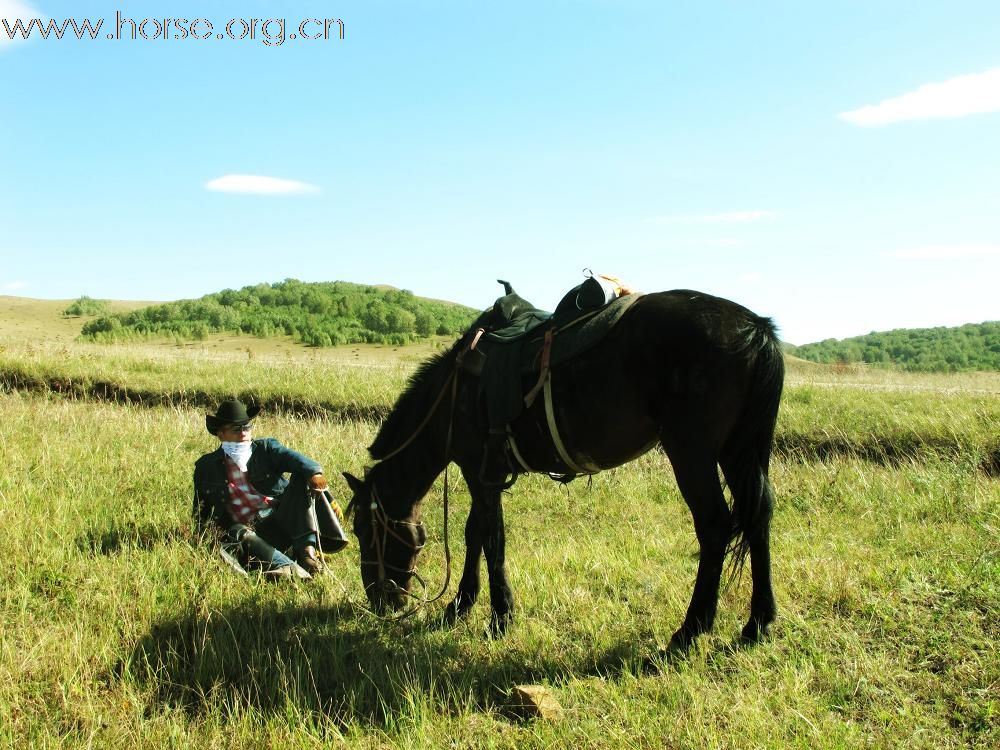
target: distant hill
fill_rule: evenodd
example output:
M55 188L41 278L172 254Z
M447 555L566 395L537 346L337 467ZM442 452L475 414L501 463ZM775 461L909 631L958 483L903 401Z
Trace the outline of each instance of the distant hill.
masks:
M884 332L875 332L862 336L841 340L830 339L800 346L786 346L787 353L803 359L826 364L839 363L864 363L909 371L932 372L952 372L974 370L1000 370L1000 320L956 327L944 327L917 329L900 329Z
M0 295L0 347L4 341L26 341L71 342L79 336L83 318L68 316L65 311L74 303L70 300L52 300ZM143 306L156 303L137 301L109 301L109 313L127 312Z
M260 337L286 335L303 344L322 347L353 343L379 343L400 345L437 335L455 335L468 327L479 311L457 304L420 298L405 290L362 285L339 281L311 283L288 279L283 282L250 286L237 290L228 289L196 299L165 303L123 313L102 316L85 324L81 331L82 338L99 341L117 341L165 337L187 340L203 340L213 333L240 333Z

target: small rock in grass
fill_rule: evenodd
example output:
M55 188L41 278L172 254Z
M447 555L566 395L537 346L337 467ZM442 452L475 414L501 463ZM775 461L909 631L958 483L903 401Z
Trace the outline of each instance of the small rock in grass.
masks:
M510 704L510 708L516 715L530 719L539 718L554 722L559 721L563 718L563 710L561 706L551 693L548 688L540 685L520 685L512 688Z

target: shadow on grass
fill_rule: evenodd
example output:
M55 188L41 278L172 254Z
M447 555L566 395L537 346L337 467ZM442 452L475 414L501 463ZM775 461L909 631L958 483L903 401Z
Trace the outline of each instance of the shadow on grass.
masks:
M388 413L390 404L370 404L315 402L299 398L282 396L260 400L254 393L247 391L234 394L209 392L195 389L177 391L133 388L125 384L91 378L58 375L42 376L14 368L0 369L0 389L9 389L15 391L54 394L76 400L102 402L141 407L162 407L214 409L220 400L235 396L248 403L255 403L268 413L293 415L308 418L323 417L347 422L362 421L381 421Z
M117 677L153 687L158 704L195 714L251 708L264 714L285 715L290 705L305 713L319 712L342 726L358 722L383 726L399 715L412 712L415 704L431 701L435 711L458 713L469 706L506 715L512 686L590 676L617 679L626 671L642 672L642 642L622 642L607 652L568 663L565 655L524 654L515 647L500 655L463 631L415 621L392 623L376 620L371 614L348 602L331 606L275 604L269 607L246 605L217 611L193 610L179 618L158 624L138 643L128 662L120 663Z
M132 522L113 523L108 529L91 529L77 537L76 546L81 552L92 554L113 555L127 547L136 549L149 550L159 545L186 540L189 536L189 532L180 526L165 527L161 524L140 524Z
M1000 478L1000 447L998 447L986 456L980 464L980 471L988 477L995 478Z

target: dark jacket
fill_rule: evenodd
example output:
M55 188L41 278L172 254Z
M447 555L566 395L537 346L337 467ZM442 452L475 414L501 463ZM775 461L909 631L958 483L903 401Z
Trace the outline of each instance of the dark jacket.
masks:
M282 474L287 473L307 478L322 471L320 464L295 451L287 448L274 438L252 440L253 449L247 468L248 480L258 492L278 499L290 482ZM236 523L228 511L228 480L224 462L225 454L221 446L217 450L204 455L196 461L193 478L194 490L192 513L197 531L202 533L210 520L224 530Z

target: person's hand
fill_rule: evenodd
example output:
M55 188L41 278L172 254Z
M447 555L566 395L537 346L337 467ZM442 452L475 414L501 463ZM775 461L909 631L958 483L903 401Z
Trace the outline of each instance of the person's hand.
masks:
M327 489L328 485L326 478L322 473L318 473L311 476L308 480L309 488L315 491L324 491Z

